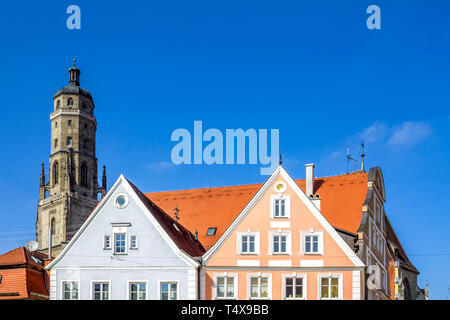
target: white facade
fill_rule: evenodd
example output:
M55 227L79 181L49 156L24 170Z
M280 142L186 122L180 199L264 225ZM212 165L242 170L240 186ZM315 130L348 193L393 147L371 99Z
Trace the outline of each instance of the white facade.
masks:
M198 299L197 269L199 264L178 247L165 230L157 221L152 213L153 209L146 206L127 180L122 175L100 203L60 255L46 268L50 270L50 300L73 299L91 300L99 298L117 300L125 300L137 298L154 300L170 298L175 299ZM170 225L178 230L175 224Z

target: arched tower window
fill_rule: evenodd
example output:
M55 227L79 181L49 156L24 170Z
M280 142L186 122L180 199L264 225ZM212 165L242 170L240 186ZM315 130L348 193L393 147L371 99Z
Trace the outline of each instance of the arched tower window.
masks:
M60 107L60 100L57 100L56 105L56 109L59 109Z
M51 221L51 234L54 235L56 230L56 227L55 218L52 218Z
M71 98L70 97L67 101L67 105L70 106L74 105L73 104L73 99Z
M57 161L55 161L53 165L53 185L56 185L59 181L59 165Z
M87 187L88 185L88 169L86 163L83 163L81 166L81 185Z

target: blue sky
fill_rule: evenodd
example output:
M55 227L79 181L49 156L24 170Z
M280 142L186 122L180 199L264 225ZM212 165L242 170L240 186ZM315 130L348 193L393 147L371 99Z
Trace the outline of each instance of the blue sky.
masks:
M304 163L315 162L317 177L345 173L346 145L357 158L361 139L366 140L366 167L381 166L384 175L387 192L386 212L411 259L421 272L419 283L422 287L429 281L431 299L446 299L449 285L450 258L448 196L450 189L449 107L450 35L449 1L322 1L227 1L110 1L106 4L90 1L3 2L0 6L0 90L2 109L0 157L0 190L4 200L0 210L0 252L8 251L34 238L40 167L42 160L47 164L50 148L49 114L52 110L52 95L68 82L67 70L75 56L81 69L81 85L93 94L98 125L97 138L97 155L100 165L107 164L109 186L122 173L145 192L263 182L266 177L259 175L260 165L172 165L170 159L172 131L178 128L193 130L193 120L202 120L204 128L259 128L280 130L280 146L286 170L295 178L304 178ZM382 15L381 30L367 30L365 9L372 4L380 5ZM81 30L67 30L66 25L66 7L75 3L81 7ZM351 163L351 170L360 165Z

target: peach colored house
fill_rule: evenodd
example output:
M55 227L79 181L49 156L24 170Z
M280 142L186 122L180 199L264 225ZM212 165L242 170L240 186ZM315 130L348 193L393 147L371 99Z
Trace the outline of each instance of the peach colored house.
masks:
M313 202L299 187L280 165L223 234L204 256L202 270L200 276L202 299L306 299L310 300L325 299L361 299L363 294L362 281L364 274L364 264L325 218Z

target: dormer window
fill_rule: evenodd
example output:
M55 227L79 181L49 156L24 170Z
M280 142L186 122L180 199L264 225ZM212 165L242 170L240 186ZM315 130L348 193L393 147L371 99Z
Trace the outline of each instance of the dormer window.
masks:
M216 232L217 228L215 227L211 227L209 228L208 229L206 235L207 236L215 236L216 234Z

